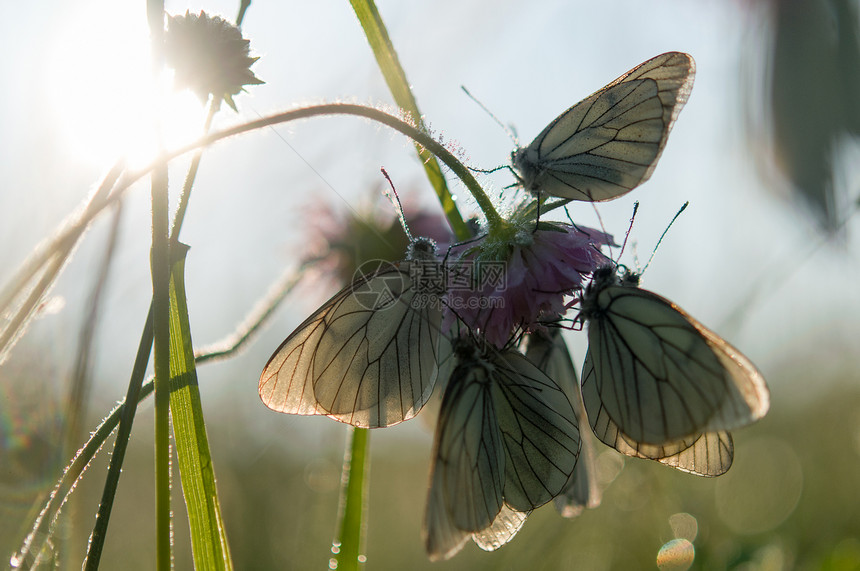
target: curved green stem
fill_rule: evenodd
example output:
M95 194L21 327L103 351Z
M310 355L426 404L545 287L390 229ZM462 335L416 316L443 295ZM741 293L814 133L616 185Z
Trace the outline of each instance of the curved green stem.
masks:
M304 107L266 117L230 128L215 132L179 149L165 154L162 161L168 161L200 147L209 145L222 139L266 127L295 120L327 115L350 115L362 117L381 123L409 137L439 158L463 183L475 199L479 207L485 215L491 230L503 224L503 220L494 207L491 200L469 170L451 152L425 132L405 121L376 108L353 104L339 103L332 103ZM129 173L129 177L119 186L118 192L122 192L129 186L155 168L158 162L154 162L141 170Z
M86 227L102 210L119 201L130 187L157 168L187 153L229 137L259 129L263 127L316 116L341 114L365 117L382 123L412 138L432 152L458 176L473 196L487 218L491 230L501 226L505 223L493 206L491 201L467 168L446 149L424 132L401 120L378 109L352 104L339 104L335 103L300 108L266 117L209 134L178 149L162 154L160 158L140 169L133 171L126 171L108 196L100 196L88 204L86 209L77 219L70 221L66 227L59 230L45 249L49 251L67 242L74 243ZM26 267L39 266L36 262L27 260ZM40 256L37 262L43 263L47 256Z

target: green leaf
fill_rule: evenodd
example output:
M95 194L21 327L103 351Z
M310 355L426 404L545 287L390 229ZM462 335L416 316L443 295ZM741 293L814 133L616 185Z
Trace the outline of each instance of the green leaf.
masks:
M171 253L174 257L170 281L170 407L183 494L187 507L195 569L233 569L218 499L213 467L208 444L197 378L186 302L184 278L184 262L188 247L175 242L171 245Z
M367 38L381 71L397 105L404 110L417 127L424 129L417 103L411 91L403 69L373 0L349 0ZM427 175L436 192L437 196L457 238L463 240L471 237L469 230L462 218L449 191L440 167L435 157L420 145L416 145L416 149L425 169Z

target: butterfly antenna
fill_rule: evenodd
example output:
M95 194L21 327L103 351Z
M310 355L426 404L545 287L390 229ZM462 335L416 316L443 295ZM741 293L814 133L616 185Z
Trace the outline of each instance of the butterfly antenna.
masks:
M487 108L484 104L471 94L465 86L461 86L461 88L469 98L473 100L483 110L502 128L518 148L520 146L519 141L515 131L501 122L498 117Z
M684 210L686 209L689 204L689 201L686 201L674 216L661 235L650 256L646 264L638 274L642 274L649 266L659 246L673 224Z
M395 188L395 187L389 175L383 166L380 168L381 172L388 182L391 190L390 194L387 190L385 193L395 208L398 214L399 220L409 241L414 243L414 239L409 229L407 224L403 207Z
M509 165L501 165L490 169L482 169L474 167L469 166L468 169L473 172L477 172L483 174L491 174L497 172L501 170L513 170Z
M637 200L634 205L628 228L617 259L620 259L624 251L631 233L633 224L639 207L639 203Z
M449 245L447 251L444 261L447 261L449 255L453 249L470 244L478 242L486 238L487 234L485 233L474 237L460 242L454 243Z

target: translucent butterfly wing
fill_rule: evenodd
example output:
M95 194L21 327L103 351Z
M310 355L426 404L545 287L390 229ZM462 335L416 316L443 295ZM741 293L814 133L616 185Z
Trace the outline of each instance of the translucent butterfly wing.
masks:
M731 467L734 452L732 435L726 431L704 433L689 447L674 454L655 459L665 465L670 466L682 471L702 476L711 477L722 475Z
M733 459L733 444L731 436L727 431L710 432L675 441L668 441L660 445L637 442L622 432L609 416L600 401L600 397L595 388L595 377L590 352L586 357L583 368L582 387L583 396L589 411L589 421L595 435L604 443L629 456L654 460L683 471L703 476L717 476L726 472L731 466Z
M747 424L761 417L768 408L767 390L761 375L744 356L666 299L650 292L633 287L609 286L593 294L596 298L591 304L599 309L589 320L588 332L589 350L595 372L595 388L607 413L623 432L637 442L656 444L675 441L705 432L727 430ZM590 418L592 414L586 397L586 409Z
M436 430L431 481L425 518L425 540L427 552L431 560L445 559L456 553L472 532L479 532L490 527L503 507L505 455L486 368L465 362L455 369L443 398Z
M711 427L735 427L739 421L745 424L762 418L770 408L770 396L765 380L754 364L732 345L682 310L675 308L696 328L718 357L729 378L733 380L728 386L730 395L711 423Z
M453 521L452 516L446 508L446 502L444 496L441 470L437 471L434 464L431 473L430 488L425 512L424 531L425 548L430 560L435 561L448 559L460 551L470 536L469 532L457 528Z
M459 360L444 395L437 427L433 469L425 519L426 548L431 560L444 559L456 553L470 534L482 549L495 549L510 540L522 525L531 509L547 502L560 492L575 467L579 448L579 434L575 415L564 392L521 354L511 351L500 353L490 349L486 354L477 350L474 357Z
M613 199L630 191L650 177L662 152L673 124L690 94L695 74L695 63L689 54L669 52L646 61L563 113L544 129L530 145L514 152L513 162L526 189L568 199L594 202Z
M396 271L378 274L352 294L360 308L342 307L338 315L332 315L314 358L313 369L315 395L329 415L354 425L371 427L391 425L414 416L429 398L436 378L441 311L439 302L423 297L427 295L412 283L411 268L417 261L402 261ZM356 328L356 322L364 324Z
M268 407L281 412L308 415L324 415L355 426L373 428L393 425L414 416L429 398L435 381L441 311L439 303L427 303L426 293L415 286L411 273L413 261L406 260L396 265L387 265L375 273L355 281L328 301L293 332L275 352L263 370L258 387L261 398Z
M472 534L473 541L484 551L494 551L510 541L518 532L522 527L530 512L520 512L512 509L505 503L489 528Z
M504 499L515 511L526 512L548 502L562 491L575 468L580 449L580 437L577 419L566 394L557 384L520 353L511 350L496 355L492 372L495 408L506 452Z
M546 333L536 332L528 335L526 357L565 391L576 415L580 427L588 425L576 370L560 329L556 328ZM554 500L555 507L563 517L570 518L578 516L585 508L596 508L601 502L601 493L595 473L595 457L593 437L586 432L580 432L581 440L581 448L576 467L562 491Z

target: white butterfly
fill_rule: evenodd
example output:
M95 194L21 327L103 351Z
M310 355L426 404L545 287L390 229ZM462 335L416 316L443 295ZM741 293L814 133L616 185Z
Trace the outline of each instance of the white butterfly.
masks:
M565 391L576 415L580 426L587 426L588 422L583 403L579 380L570 354L562 336L560 328L556 327L546 332L537 331L526 335L526 357ZM581 449L576 468L570 477L561 494L554 499L555 506L561 515L568 518L576 517L586 508L592 509L598 506L601 500L601 491L598 485L595 470L595 455L593 437L586 432L581 434Z
M646 61L564 112L551 123L526 147L517 149L512 155L512 161L524 188L535 193L543 193L565 199L596 202L617 198L647 180L651 175L666 143L669 132L691 92L695 74L695 62L689 54L668 52Z
M431 560L445 559L455 555L470 536L485 550L497 549L514 536L531 510L549 501L562 491L575 467L580 447L579 431L576 416L563 390L520 353L512 349L500 351L470 338L461 338L454 343L458 360L442 400L436 431L425 525L426 550Z
M587 322L589 347L583 368L582 393L589 422L598 438L625 454L654 459L682 470L708 476L723 474L731 464L733 451L731 438L727 431L751 423L765 415L769 407L769 393L762 375L748 359L732 346L667 299L637 287L635 278L619 279L614 266L604 266L596 271L582 298L581 318Z
M441 317L442 265L435 255L435 246L431 239L419 238L411 243L407 259L395 264L385 264L375 272L357 279L326 302L291 334L272 355L261 374L258 388L261 399L269 408L281 412L304 415L323 415L362 428L388 427L415 416L429 398L436 380Z

